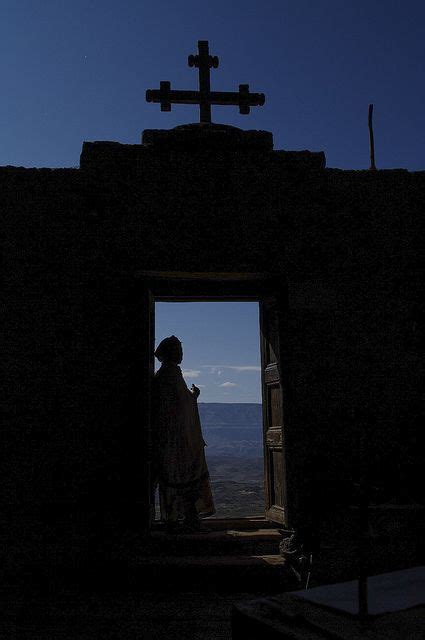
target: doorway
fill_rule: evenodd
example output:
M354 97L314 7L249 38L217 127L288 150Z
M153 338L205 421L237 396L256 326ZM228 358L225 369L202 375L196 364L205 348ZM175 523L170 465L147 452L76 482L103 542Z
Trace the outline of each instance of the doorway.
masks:
M263 432L259 327L259 303L251 301L237 302L232 301L220 302L213 301L185 302L177 301L155 302L155 345L168 336L176 335L182 343L183 357L181 368L184 380L189 390L193 384L200 392L197 403L205 446L205 451L216 512L214 518L260 517L264 515L264 475ZM155 514L159 516L159 502L157 490ZM155 370L159 370L160 364L156 359Z
M239 276L223 274L156 274L150 276L145 288L144 301L149 305L149 328L147 345L149 349L149 371L145 377L149 395L154 373L155 324L155 303L216 302L249 302L257 304L259 311L261 396L262 422L262 437L264 480L264 502L263 513L267 520L288 526L288 508L287 493L285 432L284 419L284 345L286 309L286 290L281 278L243 275ZM150 496L151 506L153 511L154 494L151 489ZM150 406L150 399L146 404Z

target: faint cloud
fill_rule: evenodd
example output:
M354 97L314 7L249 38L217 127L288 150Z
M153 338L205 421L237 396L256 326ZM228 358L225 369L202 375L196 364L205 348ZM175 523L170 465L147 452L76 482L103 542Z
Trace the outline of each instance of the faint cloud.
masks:
M229 388L238 387L239 385L235 383L228 381L225 382L219 385L220 387L225 388Z
M190 369L188 370L182 370L183 377L196 378L200 376L201 372L202 371Z
M232 370L238 372L244 372L251 371L260 372L261 370L260 366L248 365L237 366L235 365L202 365L202 368L206 368L209 369L209 373L221 375L223 369Z
M219 366L209 365L202 365L202 368L205 368L209 370L208 372L212 374L216 374L221 375L222 372L220 367Z

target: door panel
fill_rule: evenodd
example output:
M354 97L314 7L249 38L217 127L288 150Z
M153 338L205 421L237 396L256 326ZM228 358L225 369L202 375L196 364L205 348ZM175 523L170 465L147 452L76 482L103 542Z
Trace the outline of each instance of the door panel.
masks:
M278 296L272 296L260 300L261 365L262 369L263 425L264 433L265 491L265 514L268 519L286 525L286 488L285 467L283 401L280 351L280 338L282 307Z

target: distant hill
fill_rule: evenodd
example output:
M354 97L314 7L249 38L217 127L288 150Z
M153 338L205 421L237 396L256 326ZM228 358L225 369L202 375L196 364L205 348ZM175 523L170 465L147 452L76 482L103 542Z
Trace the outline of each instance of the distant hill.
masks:
M235 517L253 515L262 515L264 511L263 448L262 435L262 405L258 403L198 403L204 439L207 443L206 454L217 512L215 517Z
M262 423L262 407L261 403L205 403L199 402L198 404L203 426L220 426L250 425L256 427Z
M212 456L253 457L262 458L263 453L262 436L262 405L258 403L198 403L204 438L208 446L206 452L208 457Z
M198 403L204 439L208 445L205 450L216 508L216 517L238 517L264 514L264 490L262 424L262 406L258 403Z

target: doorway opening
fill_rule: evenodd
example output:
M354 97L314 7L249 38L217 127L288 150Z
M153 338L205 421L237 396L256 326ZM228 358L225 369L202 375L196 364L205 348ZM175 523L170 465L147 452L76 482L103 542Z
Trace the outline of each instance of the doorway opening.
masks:
M265 503L264 490L264 465L259 312L259 301L239 302L232 301L222 302L213 301L191 302L178 300L165 302L157 301L155 305L155 345L169 335L176 335L182 343L183 351L182 371L185 382L189 390L193 384L200 390L198 405L203 437L206 444L205 453L216 511L214 518L243 518L264 516ZM156 490L155 519L160 519L159 496ZM159 370L160 364L156 359L155 370Z
M152 398L155 364L154 352L159 340L164 334L176 335L182 340L185 359L182 364L188 385L207 384L200 376L205 375L203 365L209 365L210 376L215 376L218 384L231 383L219 388L229 393L238 389L238 378L227 375L220 382L218 371L236 375L237 369L225 369L216 365L224 365L239 367L260 367L260 371L254 370L261 381L261 396L254 397L254 405L262 404L259 409L262 419L262 442L258 448L252 444L252 450L263 451L262 508L262 518L289 528L288 513L288 498L286 470L286 458L287 454L283 411L284 404L285 357L287 329L287 292L285 282L281 276L254 274L192 274L144 272L145 284L142 295L144 308L148 310L144 315L146 325L145 344L150 354L149 365L143 377L145 392L145 410L150 417L147 422L149 441L153 442ZM162 334L155 335L155 306L158 320L163 309L177 308L179 302L184 306L190 303L202 304L207 307L213 303L251 303L256 310L257 330L251 344L256 346L257 361L228 360L221 362L211 356L217 355L215 351L208 357L209 362L194 362L189 339L182 334L178 336L175 322L162 329ZM219 447L217 425L208 425L216 427L215 434L208 427L207 407L203 415L206 440L209 446ZM151 480L148 493L150 502L151 523L155 513L153 484ZM201 387L200 406L208 397L207 386ZM217 471L211 463L211 468L216 482L220 482ZM249 404L250 397L245 394L240 405ZM218 505L222 513L226 506L219 498ZM260 357L258 365L258 332L260 339ZM231 507L224 518L233 518ZM250 479L254 483L257 478L254 472ZM252 494L246 493L247 501L252 500ZM152 457L147 467L153 469ZM239 371L240 375L247 375L248 371ZM228 400L233 397L229 395L222 398ZM211 343L207 336L204 342ZM211 457L207 446L207 457ZM225 443L222 439L220 444L224 447ZM259 314L259 333L258 328L258 310ZM216 521L221 519L217 514ZM153 477L149 471L149 478Z

